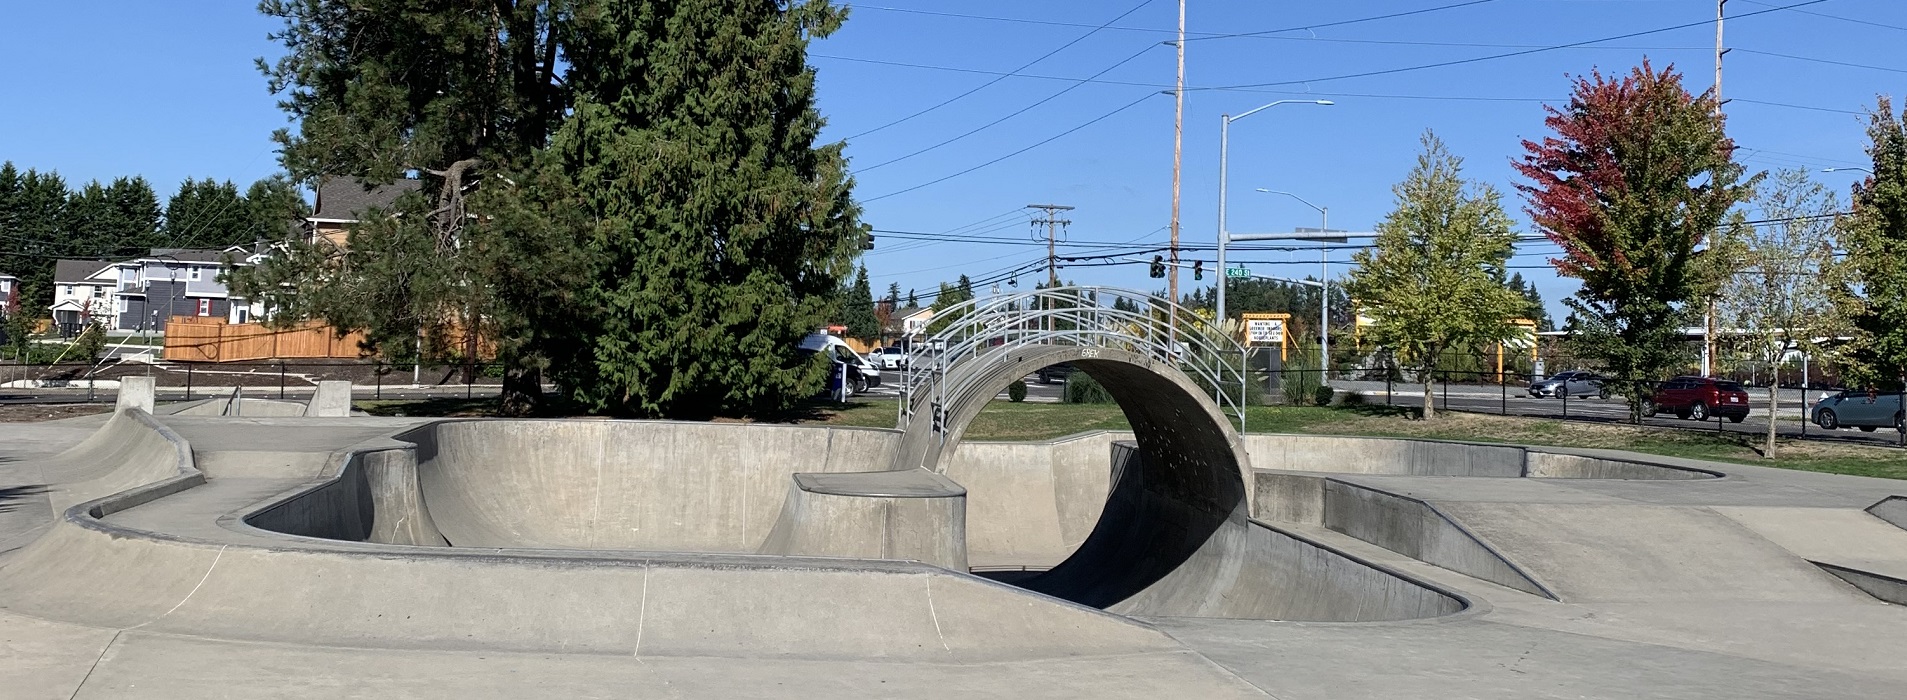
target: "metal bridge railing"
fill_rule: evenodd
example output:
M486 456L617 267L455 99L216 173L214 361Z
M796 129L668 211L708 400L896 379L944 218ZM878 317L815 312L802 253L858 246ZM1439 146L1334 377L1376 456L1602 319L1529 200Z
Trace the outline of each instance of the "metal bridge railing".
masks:
M1059 345L1119 349L1174 366L1202 387L1225 412L1237 419L1239 431L1244 431L1246 370L1244 350L1233 336L1203 314L1143 292L1112 287L1068 286L974 299L936 312L927 338L914 344L901 378L898 425L904 429L923 411L930 411L937 433L944 429L941 412L947 396L961 394L981 374L976 372L954 372L972 362L1004 361L1013 350L1034 345Z

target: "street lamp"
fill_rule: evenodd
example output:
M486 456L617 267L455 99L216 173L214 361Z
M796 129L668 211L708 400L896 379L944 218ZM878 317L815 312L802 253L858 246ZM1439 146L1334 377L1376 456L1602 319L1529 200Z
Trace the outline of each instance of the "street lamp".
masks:
M1328 383L1329 356L1329 324L1328 243L1334 241L1343 242L1343 238L1331 239L1328 234L1328 207L1320 207L1291 192L1270 190L1266 188L1256 188L1256 192L1288 196L1319 212L1321 216L1320 235L1317 239L1321 247L1321 271L1320 282L1321 304L1320 323L1322 380Z
M1821 170L1822 173L1831 173L1843 171L1855 171L1864 172L1870 175L1874 174L1872 170L1862 167L1829 167Z
M1329 106L1335 103L1329 100L1296 100L1286 99L1274 101L1233 116L1228 114L1222 116L1221 136L1220 191L1218 215L1217 256L1216 265L1222 273L1225 268L1225 252L1230 238L1226 223L1226 206L1228 199L1228 170L1229 128L1231 123L1272 107L1289 103ZM1225 319L1226 280L1221 277L1217 284L1216 304L1216 318L1221 324Z

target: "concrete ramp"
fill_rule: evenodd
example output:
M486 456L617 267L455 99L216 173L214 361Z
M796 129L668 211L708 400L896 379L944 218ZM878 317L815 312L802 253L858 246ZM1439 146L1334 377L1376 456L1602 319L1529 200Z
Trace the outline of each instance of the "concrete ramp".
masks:
M1440 508L1559 595L1564 602L1767 601L1802 602L1848 602L1857 594L1815 566L1732 519L1707 507L1597 504L1462 503L1439 502Z

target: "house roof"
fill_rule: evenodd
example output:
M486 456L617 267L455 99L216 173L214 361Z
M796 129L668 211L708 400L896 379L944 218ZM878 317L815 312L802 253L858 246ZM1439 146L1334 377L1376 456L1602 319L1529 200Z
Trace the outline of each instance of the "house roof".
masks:
M342 221L361 221L363 211L373 208L389 209L401 195L419 190L420 181L412 179L401 179L389 184L367 188L362 180L354 177L328 177L320 180L317 190L317 209L309 218L313 220Z
M94 260L63 260L56 260L54 283L59 284L72 284L88 282L91 277L113 263Z
M925 312L931 314L933 311L932 307L906 307L892 311L892 318L905 319L911 318Z
M230 253L230 249L223 250L209 249L180 249L156 248L151 250L149 255L140 256L139 260L158 259L166 261L175 260L186 263L223 263Z

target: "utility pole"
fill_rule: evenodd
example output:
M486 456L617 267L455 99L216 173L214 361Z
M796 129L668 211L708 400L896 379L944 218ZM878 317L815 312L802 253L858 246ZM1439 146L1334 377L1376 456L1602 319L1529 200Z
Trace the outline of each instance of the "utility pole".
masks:
M1074 210L1073 206L1052 204L1029 204L1026 208L1044 210L1044 217L1033 221L1036 225L1042 223L1046 225L1045 239L1048 245L1048 267L1049 275L1048 290L1056 288L1058 284L1056 269L1056 239L1060 235L1059 228L1070 225L1071 221L1057 218L1058 212ZM1053 329L1053 321L1049 314L1046 324L1046 330L1050 333Z
M1175 124L1170 235L1171 261L1176 264L1169 268L1168 286L1170 300L1174 302L1172 314L1176 314L1176 303L1179 299L1178 272L1180 235L1181 187L1185 72L1185 41L1186 7L1185 0L1179 0L1177 34L1175 43L1177 62L1177 78L1174 92L1175 102ZM1176 318L1169 320L1170 327L1176 328ZM1221 277L1217 283L1223 285L1225 280Z
M1715 117L1719 120L1723 115L1722 83L1724 54L1728 52L1724 45L1725 0L1717 0L1715 57L1715 73L1713 89L1715 104ZM1702 363L1702 376L1711 376L1713 371L1715 351L1715 301L1712 294L1705 305Z

